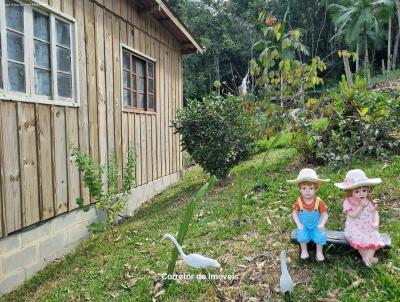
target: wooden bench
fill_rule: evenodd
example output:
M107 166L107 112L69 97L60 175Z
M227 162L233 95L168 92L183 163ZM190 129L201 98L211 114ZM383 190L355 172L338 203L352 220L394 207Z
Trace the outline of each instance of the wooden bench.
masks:
M333 231L327 230L326 232L326 236L327 244L330 243L336 245L349 245L349 243L344 236L344 232L340 231ZM389 235L385 233L381 233L382 238L383 238L385 243L385 247L383 248L387 248L389 249L393 246L392 245L391 239ZM295 228L291 233L291 241L297 243L295 232Z

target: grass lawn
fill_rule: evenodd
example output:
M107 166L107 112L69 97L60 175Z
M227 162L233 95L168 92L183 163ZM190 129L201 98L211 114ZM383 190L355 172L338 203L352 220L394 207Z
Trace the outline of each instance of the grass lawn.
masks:
M326 246L327 259L322 265L313 261L301 262L298 255L298 246L289 242L289 234L294 225L290 217L293 202L297 195L296 187L286 183L286 179L295 178L300 168L296 153L293 149L277 149L269 154L266 163L261 171L262 154L236 167L232 172L242 176L247 197L243 206L243 217L247 222L239 227L233 226L233 221L236 217L236 202L239 188L231 177L226 184L215 187L211 193L196 205L194 217L184 243L185 253L199 253L218 260L222 265L221 271L209 270L213 273L238 275L239 281L219 281L218 286L227 298L234 301L283 301L278 291L280 271L279 254L282 249L288 250L288 269L297 286L292 295L294 301L400 301L400 261L399 257L400 227L400 157L394 158L387 162L369 161L353 165L365 170L369 177L383 177L383 184L374 189L373 196L378 200L381 220L381 231L389 233L393 242L392 250L378 252L380 263L371 269L362 266L355 250ZM154 294L160 291L160 274L166 271L172 248L171 241L160 242L162 235L168 232L176 236L186 202L207 179L201 168L195 167L188 171L179 183L143 206L136 215L117 227L115 235L108 233L97 235L86 241L72 254L50 265L14 292L0 299L6 301L151 301ZM157 301L216 301L216 295L207 281L195 280L190 281L182 280L174 283L157 297ZM330 206L328 229L343 229L344 221L341 192L330 183L321 187L318 195ZM342 180L347 171L333 172L322 166L317 172L335 182ZM198 270L190 269L180 259L175 270L180 274L199 274ZM251 189L259 183L266 183L266 191L252 194Z

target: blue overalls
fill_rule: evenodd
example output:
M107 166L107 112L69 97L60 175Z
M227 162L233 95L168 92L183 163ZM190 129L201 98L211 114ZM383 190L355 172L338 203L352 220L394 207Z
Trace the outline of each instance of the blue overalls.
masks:
M320 245L324 245L326 242L326 236L325 231L318 229L318 225L320 221L320 214L318 210L320 199L317 197L315 204L314 210L310 211L305 210L302 203L301 198L298 199L298 203L300 208L300 212L298 214L299 219L303 226L303 230L296 229L296 238L299 243L307 243L311 240Z

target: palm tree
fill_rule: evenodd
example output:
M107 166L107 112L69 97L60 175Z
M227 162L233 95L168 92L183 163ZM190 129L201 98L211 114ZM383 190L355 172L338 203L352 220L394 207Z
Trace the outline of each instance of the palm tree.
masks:
M392 19L394 15L395 9L395 0L378 0L373 3L373 5L379 7L383 6L384 8L383 12L386 16L388 21L388 34L387 59L387 73L389 74L391 67L391 52L392 32Z
M400 0L395 0L397 11L398 26L398 30L396 35L394 49L393 54L393 58L392 69L395 69L398 52L400 37Z
M336 28L336 32L335 36L344 36L346 43L351 46L356 44L358 52L361 45L360 41L364 40L364 65L367 73L368 83L370 83L370 77L369 58L368 49L369 41L374 40L379 36L380 29L378 20L375 14L374 6L372 0L357 0L346 6L337 4L333 4L330 6L334 11L334 20Z

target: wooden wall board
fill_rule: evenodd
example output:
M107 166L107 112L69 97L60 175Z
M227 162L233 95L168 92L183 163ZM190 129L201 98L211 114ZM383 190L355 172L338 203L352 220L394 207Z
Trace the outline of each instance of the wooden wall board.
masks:
M39 178L38 176L39 185L40 207L41 211L40 216L42 220L50 218L55 215L54 206L53 178L52 161L53 161L52 156L51 133L51 111L49 106L37 104L36 109L37 137L38 161L38 170Z
M98 119L98 125L99 153L100 163L104 168L103 179L103 189L107 191L108 167L108 155L107 132L107 118L105 78L104 52L105 48L104 43L104 10L95 4L95 46L96 68L96 84Z
M0 102L1 124L1 140L2 144L0 147L2 149L1 156L1 176L2 186L3 208L5 219L4 224L5 226L4 233L9 233L19 229L22 227L21 213L22 213L21 204L21 187L20 180L21 176L20 172L18 128L17 109L17 102Z
M76 200L80 195L80 176L78 168L75 163L75 159L72 154L72 146L78 146L79 142L78 123L78 112L77 108L66 108L66 129L67 137L66 135L67 145L67 166L68 188L68 209L70 210L74 209L78 207Z
M40 218L39 213L39 200L38 181L37 158L36 128L35 111L35 104L23 103L18 102L17 105L19 147L20 157L21 191L22 219L22 223L24 227L32 224L38 222Z
M54 203L55 205L55 214L58 215L67 211L68 209L68 184L66 159L67 155L66 151L67 145L66 135L65 114L65 108L58 106L51 106L51 116L52 144L53 172Z
M80 105L78 111L78 118L79 148L83 153L89 154L89 133L88 110L88 103L86 57L86 48L85 25L85 18L83 0L74 0L74 16L77 21L77 49L78 71L80 79L78 85L80 100ZM81 196L84 200L85 203L90 203L90 197L88 188L85 187L82 174L80 174L80 180Z

